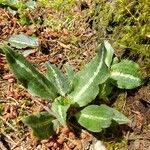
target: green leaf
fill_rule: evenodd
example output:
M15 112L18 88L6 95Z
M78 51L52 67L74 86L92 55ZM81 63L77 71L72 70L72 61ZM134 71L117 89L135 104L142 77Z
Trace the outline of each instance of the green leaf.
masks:
M24 2L19 0L0 0L0 4L11 7L11 8L20 9L25 9L26 8Z
M69 87L68 94L72 89L72 84L75 74L75 72L73 68L71 68L73 67L68 64L65 64L64 66L66 73L69 83Z
M125 124L130 122L130 120L118 111L112 108L102 104L103 105L97 106L99 105L92 105L88 106L76 114L76 117L80 125L93 132L100 132L102 129L107 128L111 125L112 120L113 120L119 124Z
M105 63L105 60L107 56L107 52L105 47L105 43L102 43L100 47L98 48L98 52L96 56L92 59L92 61L88 64L79 72L75 75L73 82L73 87L72 91L69 95L69 97L73 102L81 107L86 105L92 101L97 95L99 91L98 85L104 83L107 79L109 76L109 72L108 68Z
M12 9L9 7L7 7L7 11L12 15L15 16L17 13L17 11Z
M20 1L17 0L0 0L0 4L2 4L8 6L16 6L14 5Z
M33 0L28 0L26 3L27 8L32 10L36 8L36 2Z
M119 124L126 124L130 122L130 120L125 116L117 110L112 108L111 108L113 111L114 117L113 115L113 120Z
M98 106L96 105L92 105L88 106L82 110L78 113L77 113L76 117L80 125L93 132L99 132L104 128L108 128L111 124L112 119L113 117L113 113L112 109L111 109L105 105Z
M111 65L114 52L114 50L108 41L104 41L104 46L106 50L106 55L105 62L108 67L110 67L110 65Z
M29 17L30 16L27 16L25 12L21 12L20 14L19 12L19 18L21 19L18 20L21 25L29 25L31 21Z
M119 59L116 57L114 57L112 63L112 65L119 63Z
M47 112L39 112L41 113L36 113L24 118L23 121L25 124L32 128L33 132L33 135L40 139L46 139L50 137L50 136L54 134L53 123L52 121L55 119Z
M75 75L75 72L73 68L72 69L72 65L71 67L68 63L64 65L65 70L68 78L71 83Z
M62 96L66 96L65 95L69 89L69 83L67 78L56 66L51 64L48 62L46 63L47 71L47 77L49 81L54 83L54 85L58 91L58 93L62 95Z
M39 46L38 39L35 37L31 37L24 34L19 34L17 35L13 35L9 38L8 42L14 47L20 49L30 47L35 48L33 47L38 47Z
M112 84L111 84L109 79L104 83L99 85L99 98L105 100L107 100L107 96L109 96L112 91L113 87Z
M51 108L59 122L63 125L66 125L67 111L70 106L71 102L68 100L62 97L60 97L56 99L55 100L52 104L52 107Z
M28 91L32 94L36 96L39 96L48 99L52 99L52 100L56 98L57 97L57 93L55 88L53 84L43 75L36 70L22 55L14 51L9 47L6 45L0 45L0 47L4 52L6 56L6 58L12 70L16 77Z
M141 85L143 82L141 75L139 66L135 62L128 60L123 60L119 63L115 63L117 64L112 65L111 69L111 73L110 78L111 78L113 82L111 82L119 88L124 89L132 89L137 87Z

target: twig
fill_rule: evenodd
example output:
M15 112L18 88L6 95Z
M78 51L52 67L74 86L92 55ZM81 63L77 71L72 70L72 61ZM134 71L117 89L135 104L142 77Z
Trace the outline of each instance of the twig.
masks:
M133 138L128 138L129 141L140 140L149 140L150 142L150 138L148 137L131 137Z
M4 140L8 143L10 143L13 144L11 143L16 144L16 143L11 137L4 133L2 134L8 139ZM9 141L8 142L8 140L9 140Z
M19 105L18 101L15 99L11 97L7 97L7 99L9 99L15 101L16 104Z
M37 103L41 106L44 108L42 109L44 109L48 112L50 112L48 113L55 117L55 115L48 107L44 105L34 98L31 97L32 100Z
M120 112L123 112L126 104L127 93L125 93L125 99L124 103L122 107L122 111Z
M7 103L6 100L0 100L0 103Z
M15 131L17 132L17 130L7 121L1 116L0 115L0 119L11 128Z
M7 150L7 149L1 141L0 142L0 149L3 150Z
M10 149L12 150L16 148L20 142L19 140L15 145L14 143L14 146Z

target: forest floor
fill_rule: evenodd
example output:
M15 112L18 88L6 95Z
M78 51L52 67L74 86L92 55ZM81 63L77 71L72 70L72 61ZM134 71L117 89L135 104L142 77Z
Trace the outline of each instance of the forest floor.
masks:
M109 128L103 133L96 134L90 133L84 130L80 130L77 126L71 124L69 128L65 127L60 128L57 135L47 140L40 141L33 137L30 129L21 122L22 117L28 114L41 111L48 105L48 102L44 101L39 98L32 97L22 86L18 84L14 76L11 72L5 58L4 54L0 50L0 149L5 150L46 150L50 149L55 150L62 150L60 149L69 150L88 150L93 143L98 140L102 141L107 150L150 150L150 79L147 77L145 84L133 90L121 90L115 89L113 97L113 106L119 110L132 120L131 124L122 126L117 126L117 128ZM42 72L45 72L44 62L49 61L62 69L64 63L69 62L76 70L80 70L93 56L97 45L95 33L86 21L85 12L79 7L75 8L74 17L70 22L65 24L57 29L55 24L50 26L34 22L34 19L39 17L43 18L47 15L51 16L62 23L64 20L63 14L56 14L48 9L43 11L39 8L38 13L34 11L27 14L30 18L31 22L29 25L21 25L16 16L11 15L6 7L0 8L0 42L9 38L12 34L23 33L30 35L34 35L39 38L40 48L34 49L28 49L20 50L21 53Z

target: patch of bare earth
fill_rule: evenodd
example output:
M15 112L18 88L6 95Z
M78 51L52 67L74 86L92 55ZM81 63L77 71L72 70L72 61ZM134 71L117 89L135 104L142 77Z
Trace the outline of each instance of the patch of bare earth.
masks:
M132 150L150 150L150 83L149 85L141 87L137 92L132 95L128 97L127 102L127 106L128 108L133 121L132 120L131 126L132 130L130 131L128 139L129 149Z

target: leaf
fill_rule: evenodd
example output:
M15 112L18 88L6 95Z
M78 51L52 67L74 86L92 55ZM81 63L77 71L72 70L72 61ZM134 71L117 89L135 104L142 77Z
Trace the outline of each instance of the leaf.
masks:
M51 108L59 122L63 125L66 125L67 111L70 106L71 102L68 100L62 97L60 97L56 99L55 100L52 104L52 107Z
M88 106L76 114L76 117L80 125L81 125L87 129L93 132L100 132L102 129L107 128L111 125L112 120L116 121L119 124L125 124L130 122L130 120L118 111L114 109L102 104L103 105L97 106L99 105L92 105Z
M116 57L114 57L112 63L112 65L119 63L119 59Z
M106 50L106 55L105 62L108 67L110 67L110 65L111 65L114 52L114 50L108 41L104 41L104 46Z
M69 87L68 94L72 89L72 84L75 74L75 72L73 68L71 68L73 67L68 64L65 64L64 66L66 73L69 83Z
M7 7L7 11L12 15L15 16L17 13L17 11L12 9L9 7Z
M35 9L36 7L36 2L33 0L28 0L26 3L27 8L31 10Z
M56 98L57 97L57 93L55 88L53 84L43 75L36 70L22 55L14 51L9 47L6 45L0 45L0 47L4 52L6 56L6 58L12 70L16 77L29 92L33 95L42 97L46 99L52 99L52 100Z
M128 60L123 60L119 63L115 63L117 64L112 65L111 69L111 73L110 78L111 78L113 82L111 82L119 88L124 89L132 89L137 87L141 85L143 82L141 75L139 66L135 62Z
M39 46L38 39L35 37L31 37L24 34L19 34L17 35L13 35L9 38L8 42L14 47L20 49L30 47L35 48L33 47L38 47Z
M15 9L22 10L26 8L26 7L24 2L20 0L0 0L0 4L3 4L1 5L12 7L10 8Z
M107 79L109 76L109 72L108 68L105 63L105 60L107 56L106 53L105 43L102 43L100 47L99 49L98 47L98 52L96 56L92 59L92 61L88 64L79 72L75 75L73 82L73 87L72 91L69 95L68 97L73 101L73 103L78 105L81 107L86 105L92 101L97 95L99 91L98 85L104 83Z
M109 79L104 83L99 85L99 98L105 100L107 100L107 96L109 96L112 91L113 87L111 83L110 84L110 79Z
M113 120L119 124L126 124L130 122L130 120L125 116L117 110L112 108L111 108L113 111L114 117L113 115Z
M113 113L112 109L111 109L105 105L98 106L96 105L92 105L88 106L82 110L78 113L77 113L76 117L80 125L81 125L87 129L93 132L100 132L102 129L107 128L111 125L111 122L113 117Z
M75 75L75 72L73 68L72 69L72 65L71 67L68 63L64 65L65 70L68 78L71 83Z
M19 0L0 0L0 4L2 4L8 6L13 6L14 8L15 4L19 3Z
M33 134L35 136L40 139L46 139L50 137L50 136L54 134L53 126L53 122L51 122L55 119L47 112L39 112L41 113L36 113L24 118L23 121L25 124L32 128Z
M47 62L46 64L47 70L47 77L49 81L54 83L54 85L58 91L58 93L62 95L62 96L66 96L65 95L69 89L69 83L66 76L54 65L51 64Z
M27 16L25 12L21 12L23 13L19 13L19 18L21 19L18 20L21 25L29 25L31 22L31 20L29 16Z

